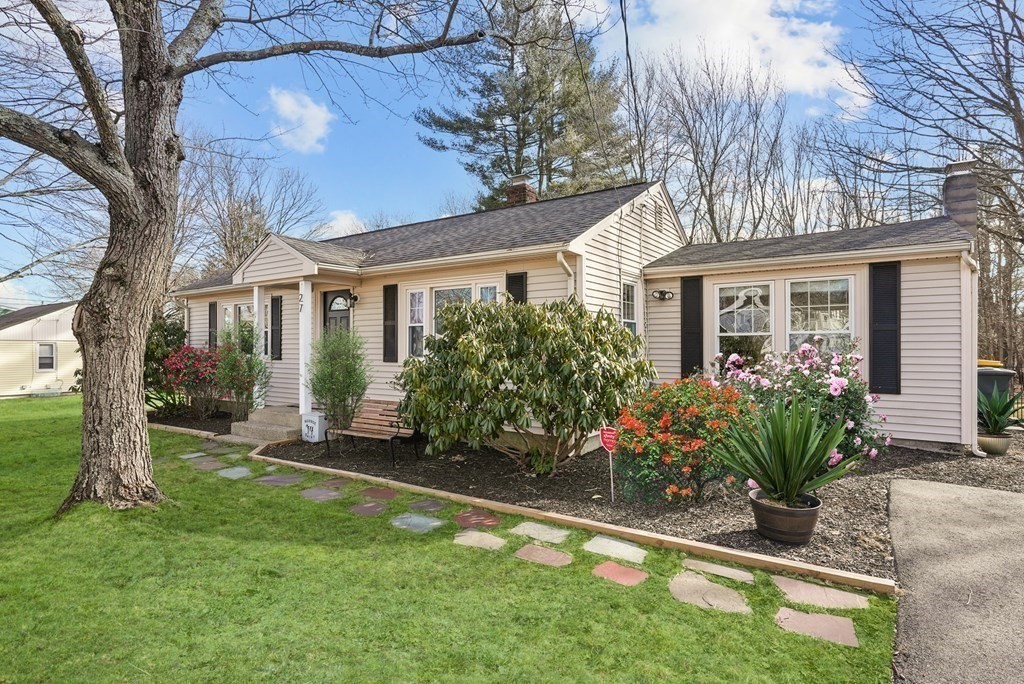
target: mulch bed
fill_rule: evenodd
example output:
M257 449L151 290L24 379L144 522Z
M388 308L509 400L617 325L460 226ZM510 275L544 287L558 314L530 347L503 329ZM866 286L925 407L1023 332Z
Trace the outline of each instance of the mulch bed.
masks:
M212 432L216 434L229 434L231 430L231 414L226 412L218 412L208 419L200 420L186 414L180 415L161 416L153 414L148 415L149 422L159 424Z
M893 447L875 462L865 464L861 471L820 490L824 502L814 538L805 546L792 546L770 541L756 533L746 491L714 491L702 503L689 507L665 503L610 502L607 452L599 449L564 466L553 478L523 473L509 458L493 450L455 449L440 455L414 459L412 446L402 446L398 467L392 467L389 446L384 442L357 439L355 448L346 442L332 442L330 458L323 445L301 443L276 446L263 452L267 456L369 474L418 485L581 517L870 575L896 579L888 521L888 483L895 478L920 479L1024 493L1024 438L1017 437L1009 455L1002 457L980 458Z

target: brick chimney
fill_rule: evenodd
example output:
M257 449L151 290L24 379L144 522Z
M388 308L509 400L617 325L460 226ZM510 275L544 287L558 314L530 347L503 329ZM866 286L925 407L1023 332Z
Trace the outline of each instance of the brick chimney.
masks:
M530 185L528 174L519 174L514 176L510 179L510 183L506 191L507 205L511 206L538 201L538 196L537 191Z
M944 215L950 218L968 231L971 235L976 235L978 230L977 222L978 212L978 184L974 169L978 163L974 160L964 160L950 163L946 167L946 177L943 188L943 203Z

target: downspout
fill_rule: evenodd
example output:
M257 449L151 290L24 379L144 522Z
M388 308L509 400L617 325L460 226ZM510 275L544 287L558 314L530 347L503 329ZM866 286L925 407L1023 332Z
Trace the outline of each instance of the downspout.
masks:
M971 324L974 327L970 337L974 340L975 352L973 356L977 357L977 294L976 285L979 268L977 261L971 256L971 250L963 250L961 253L961 258L971 271L972 287L974 290L974 303L975 309ZM970 447L972 455L979 457L987 457L988 455L977 446L977 438L975 437ZM975 398L977 395L977 391L975 391Z
M576 294L575 279L575 274L565 258L563 251L559 250L556 254L556 258L559 264L567 276L568 284L568 295L572 296Z

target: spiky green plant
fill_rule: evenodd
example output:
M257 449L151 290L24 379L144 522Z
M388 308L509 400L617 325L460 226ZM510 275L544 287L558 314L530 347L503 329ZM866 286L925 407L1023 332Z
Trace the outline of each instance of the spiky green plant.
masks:
M859 455L836 458L835 450L843 438L845 426L841 419L829 426L821 423L820 415L810 403L801 403L798 397L793 397L788 404L784 399L777 400L768 410L754 418L750 427L736 425L729 429L723 441L712 450L715 456L736 472L754 480L769 499L787 506L797 505L801 495L813 491L847 474L860 459Z
M1011 425L1020 425L1021 421L1012 416L1024 391L1011 396L1009 388L1004 392L1000 392L996 387L991 394L987 395L979 390L978 397L978 413L979 421L985 433L989 435L1003 435Z

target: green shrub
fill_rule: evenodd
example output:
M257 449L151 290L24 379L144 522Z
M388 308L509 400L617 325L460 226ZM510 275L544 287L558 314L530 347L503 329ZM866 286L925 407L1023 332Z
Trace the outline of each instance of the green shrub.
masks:
M164 361L164 365L170 385L174 390L185 396L193 416L198 419L207 419L216 412L218 401L222 393L217 382L217 373L219 362L219 350L199 348L186 345L170 353Z
M308 386L314 400L325 413L330 427L341 430L349 427L369 386L371 369L366 357L362 338L354 332L340 328L333 331L325 331L315 344L309 370Z
M619 432L614 465L622 495L628 499L650 500L660 498L671 500L699 501L709 483L726 480L729 476L729 468L712 456L712 447L721 442L727 429L734 425L746 425L751 411L750 403L738 388L721 385L714 380L693 377L667 383L647 391L633 404L622 409L618 421Z
M180 318L162 313L156 313L147 337L144 361L144 393L146 405L161 413L169 414L179 412L187 406L187 398L174 387L165 366L165 361L172 353L186 344L187 332Z
M270 369L261 355L257 353L255 333L252 322L240 321L237 325L224 331L220 335L217 351L219 355L216 368L216 383L222 395L231 400L232 421L246 421L252 409L263 405L270 379Z
M645 357L643 341L623 327L615 316L607 312L591 313L575 298L540 305L484 302L449 304L438 313L444 335L427 337L425 357L407 359L396 383L406 394L400 409L407 422L429 436L428 453L437 453L465 440L475 449L484 443L516 460L521 466L549 473L581 451L590 433L614 421L621 407L634 401L654 375L653 365Z
M815 490L847 474L861 459L861 454L840 458L837 449L843 438L845 426L842 417L829 424L821 423L822 414L813 403L794 395L789 402L780 398L770 408L754 418L751 427L736 425L730 427L721 443L712 448L714 456L737 473L749 478L773 501L789 506L796 505L801 495Z

